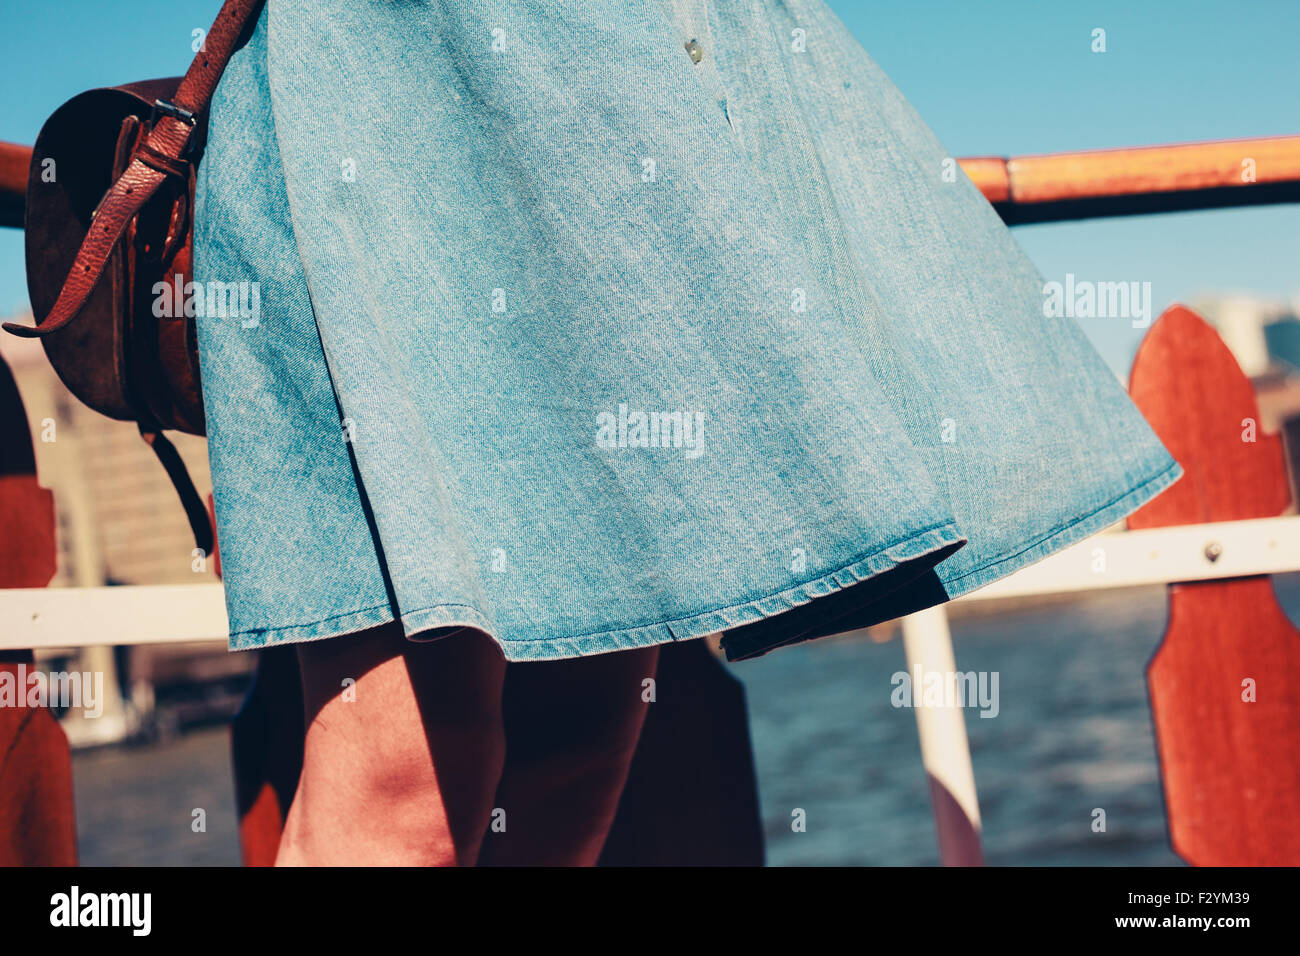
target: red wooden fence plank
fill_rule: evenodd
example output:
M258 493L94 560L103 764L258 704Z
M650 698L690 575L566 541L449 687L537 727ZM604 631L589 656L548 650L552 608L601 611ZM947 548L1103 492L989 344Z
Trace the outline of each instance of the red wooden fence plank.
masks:
M19 676L30 672L32 653L25 651L0 655L0 677L20 696L0 707L0 865L75 865L76 842L70 750L63 730L45 706L16 706L25 701L25 683ZM56 570L55 524L52 494L38 485L25 411L8 366L0 359L0 587L44 587Z
M1197 865L1300 865L1300 634L1278 607L1269 576L1177 584L1169 587L1170 615L1163 642L1146 668L1172 843L1177 854ZM1279 439L1258 432L1259 413L1253 389L1214 330L1187 308L1174 306L1153 326L1139 350L1131 378L1131 395L1185 471L1183 479L1128 519L1129 528L1141 528L1276 516L1289 506L1289 492Z

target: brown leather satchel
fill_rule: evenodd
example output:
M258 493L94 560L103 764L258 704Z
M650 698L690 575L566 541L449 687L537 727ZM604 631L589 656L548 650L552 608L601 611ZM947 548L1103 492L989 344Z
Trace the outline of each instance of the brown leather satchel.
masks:
M114 419L136 422L176 487L200 548L212 552L213 534L206 509L164 428L202 435L205 430L194 317L155 307L157 283L190 282L195 171L203 151L208 103L230 57L255 22L264 0L226 0L185 76L88 91L66 102L45 123L36 141L29 174L24 221L28 286L36 328L4 323L4 330L23 337L40 337L52 366L73 395L90 407Z

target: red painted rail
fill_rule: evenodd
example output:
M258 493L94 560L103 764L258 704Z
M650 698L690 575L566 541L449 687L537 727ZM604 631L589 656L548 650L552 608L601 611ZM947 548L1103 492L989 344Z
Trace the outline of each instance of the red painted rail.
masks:
M1273 137L1010 157L974 157L959 159L958 163L1009 224L1300 201L1300 136ZM0 142L0 226L22 227L23 200L31 158L31 147Z
M1026 223L1300 201L1300 136L1273 137L1035 155L1011 158L966 158L959 161L964 170L1010 225Z
M0 226L22 227L24 201L32 152L31 148L10 143L0 142Z

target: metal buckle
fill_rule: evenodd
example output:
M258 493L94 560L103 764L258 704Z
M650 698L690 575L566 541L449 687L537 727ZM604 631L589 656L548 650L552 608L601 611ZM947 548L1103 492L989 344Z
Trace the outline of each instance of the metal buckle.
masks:
M193 113L180 107L168 100L159 98L154 102L149 121L149 130L153 129L161 116L167 116L176 119L190 127L191 132L187 137L180 154L181 158L188 157L194 149L196 137L193 132L198 126L198 117Z
M150 118L150 126L156 122L160 114L172 117L186 124L192 128L197 127L197 118L194 113L184 109L167 100L159 98L155 100Z

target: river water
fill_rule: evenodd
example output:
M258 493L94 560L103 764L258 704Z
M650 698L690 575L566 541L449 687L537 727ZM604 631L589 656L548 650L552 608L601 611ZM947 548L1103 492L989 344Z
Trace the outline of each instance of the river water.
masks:
M963 606L951 622L959 670L998 673L998 715L991 719L966 711L989 863L1000 865L1163 865L1179 863L1169 848L1143 671L1166 625L1163 587L1092 593L1008 610ZM733 668L747 687L770 865L931 865L938 862L927 784L921 767L914 712L891 705L892 675L906 669L901 643L837 640L796 646ZM234 865L239 863L227 731L219 727L194 731L159 745L81 751L74 758L81 860L86 865ZM1300 574L1276 577L1276 590L1292 621L1300 620ZM792 828L793 811L802 809L806 830ZM1097 809L1105 811L1105 832L1093 830ZM203 829L196 826L194 810L203 810Z

